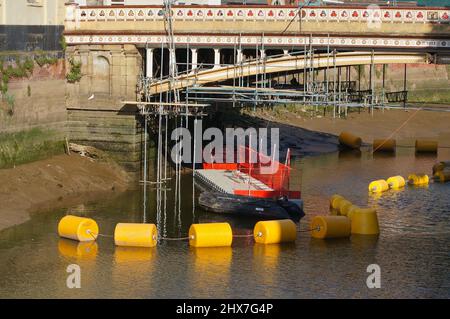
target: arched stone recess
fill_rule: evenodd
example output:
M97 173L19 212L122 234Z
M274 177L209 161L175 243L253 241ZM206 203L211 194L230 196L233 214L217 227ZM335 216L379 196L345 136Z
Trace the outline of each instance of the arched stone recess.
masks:
M109 56L102 54L95 54L93 58L93 77L91 85L92 94L93 93L109 95L111 94L111 62Z

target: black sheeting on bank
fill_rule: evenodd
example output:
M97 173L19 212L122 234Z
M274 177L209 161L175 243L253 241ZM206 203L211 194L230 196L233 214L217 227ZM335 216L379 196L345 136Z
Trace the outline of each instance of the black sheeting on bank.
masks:
M47 26L33 25L0 25L0 51L34 51L38 50L49 51L61 51L62 49L60 42L64 28L62 25L51 25Z

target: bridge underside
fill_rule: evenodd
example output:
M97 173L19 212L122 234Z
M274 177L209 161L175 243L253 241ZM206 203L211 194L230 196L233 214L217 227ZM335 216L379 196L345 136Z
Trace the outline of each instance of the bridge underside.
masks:
M346 52L348 53L325 54L320 54L310 57L306 57L302 55L259 59L235 65L216 67L206 70L198 70L178 76L175 80L171 81L167 79L160 81L156 80L150 83L147 91L152 95L176 89L181 89L193 86L200 86L212 83L218 83L238 78L247 77L263 74L267 74L309 69L309 68L320 69L347 66L389 64L411 64L430 63L430 55L423 53L401 53L359 52Z

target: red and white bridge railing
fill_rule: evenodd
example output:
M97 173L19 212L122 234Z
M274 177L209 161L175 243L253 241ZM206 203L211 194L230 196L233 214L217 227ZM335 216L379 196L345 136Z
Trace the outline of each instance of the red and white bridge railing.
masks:
M262 7L244 6L173 6L173 19L186 21L289 21L293 19L305 21L330 22L334 21L343 23L358 22L375 23L373 22L392 23L450 23L450 10L446 8L428 8L414 7L410 8L400 7L327 7L310 7L301 9L300 14L297 7L279 6L266 6ZM108 6L96 7L79 7L69 3L66 12L66 21L88 22L115 21L155 21L164 19L164 12L162 6L130 6L112 7Z

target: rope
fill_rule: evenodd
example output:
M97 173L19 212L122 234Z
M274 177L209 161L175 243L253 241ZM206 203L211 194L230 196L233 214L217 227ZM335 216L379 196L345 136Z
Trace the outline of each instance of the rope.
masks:
M233 235L233 237L238 238L249 238L255 236L252 234L246 234L244 235Z
M318 226L318 227L310 229L304 230L299 230L296 232L300 233L307 232L316 231L320 231L320 226Z
M376 148L374 149L372 153L374 153L380 148L390 139L402 128L403 128L419 111L423 109L419 108L401 125L387 138Z
M163 237L159 238L160 240L173 241L179 241L188 240L190 239L189 235L188 237L173 238L167 237Z
M93 233L91 230L87 230L86 232L94 238L95 241L97 237L103 237L112 238L115 236L110 235L106 235L98 233L98 234Z

